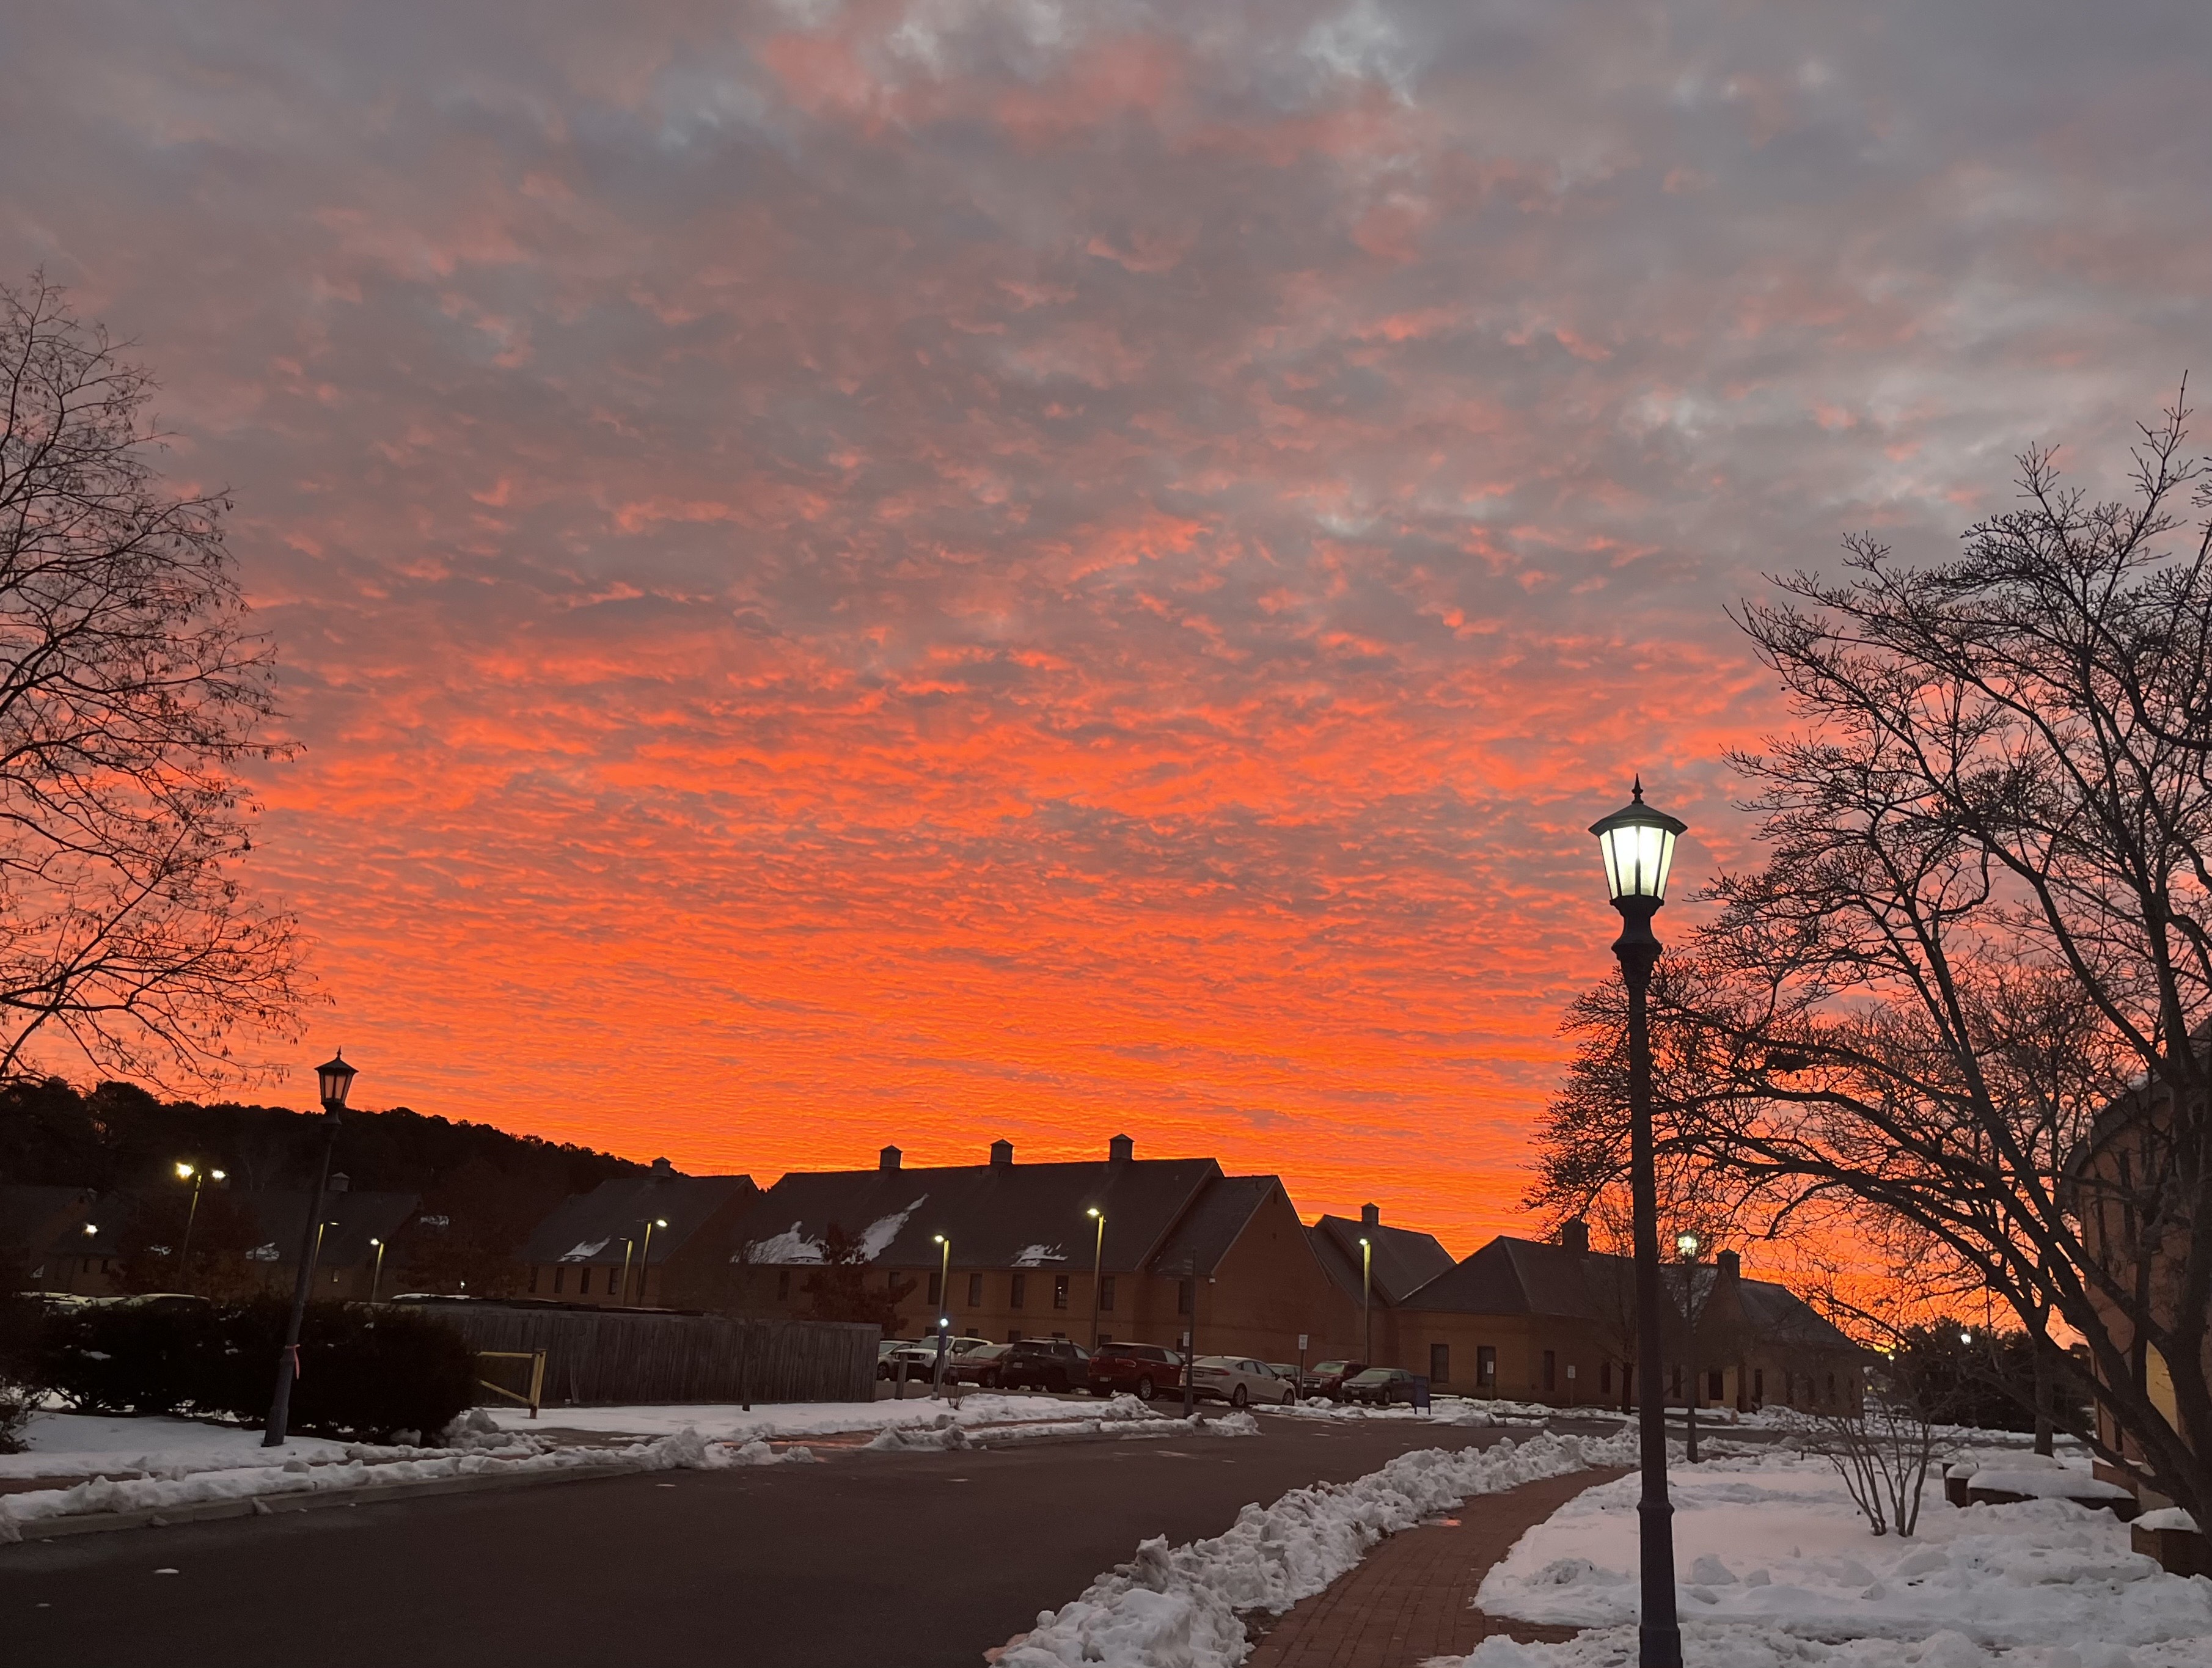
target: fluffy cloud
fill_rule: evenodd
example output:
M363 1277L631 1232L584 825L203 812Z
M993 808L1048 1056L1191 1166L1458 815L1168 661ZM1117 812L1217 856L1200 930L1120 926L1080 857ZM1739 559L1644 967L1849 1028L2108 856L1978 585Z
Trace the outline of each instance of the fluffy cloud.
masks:
M1583 828L1637 770L1698 828L1689 877L1741 850L1717 749L1780 719L1723 609L1772 569L1821 563L1858 526L1933 552L2006 491L2010 453L2057 438L2096 476L2197 349L2205 325L2205 15L2198 7L1870 6L1051 3L1049 0L593 7L87 0L0 19L0 271L43 266L160 369L178 474L236 491L235 548L285 670L303 761L270 776L260 881L306 913L365 1096L766 1174L905 1144L915 1162L975 1157L1000 1132L1036 1155L1098 1149L1109 1132L1281 1171L1310 1210L1373 1197L1465 1242L1510 1216L1526 1127L1558 1069L1558 1010L1603 967L1611 932Z

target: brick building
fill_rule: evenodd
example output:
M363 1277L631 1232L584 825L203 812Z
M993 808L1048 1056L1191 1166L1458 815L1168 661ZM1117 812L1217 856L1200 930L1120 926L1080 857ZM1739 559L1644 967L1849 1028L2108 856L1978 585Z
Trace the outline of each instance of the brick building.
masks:
M532 1233L525 1248L527 1295L603 1306L721 1308L730 1301L726 1270L741 1241L739 1234L761 1192L748 1175L691 1177L675 1172L667 1158L658 1158L647 1174L613 1177L586 1194L573 1197L552 1211Z
M1115 1137L1103 1160L1017 1164L1010 1142L994 1142L986 1164L906 1169L897 1147L884 1148L875 1169L788 1174L757 1198L733 1267L728 1307L737 1313L799 1317L811 1313L806 1277L823 1265L831 1225L858 1240L868 1283L914 1286L897 1310L901 1335L926 1337L941 1313L955 1334L1007 1340L1025 1336L1174 1343L1192 1330L1196 1350L1296 1361L1299 1335L1308 1337L1310 1357L1350 1346L1355 1318L1340 1284L1325 1271L1279 1178L1229 1175L1211 1158L1139 1160L1128 1137ZM946 1257L939 1236L950 1242L950 1290L939 1288Z
M1377 1204L1364 1204L1358 1221L1323 1214L1307 1231L1316 1256L1352 1306L1353 1330L1346 1347L1352 1357L1388 1365L1400 1359L1396 1310L1412 1294L1455 1266L1449 1251L1431 1234L1383 1224Z

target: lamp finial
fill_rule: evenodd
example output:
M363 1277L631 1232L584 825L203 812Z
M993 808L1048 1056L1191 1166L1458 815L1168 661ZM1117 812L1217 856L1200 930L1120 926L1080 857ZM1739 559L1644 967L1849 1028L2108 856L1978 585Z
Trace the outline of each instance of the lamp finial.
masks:
M1632 798L1635 802L1641 803L1643 797L1640 779L1640 772L1633 778Z

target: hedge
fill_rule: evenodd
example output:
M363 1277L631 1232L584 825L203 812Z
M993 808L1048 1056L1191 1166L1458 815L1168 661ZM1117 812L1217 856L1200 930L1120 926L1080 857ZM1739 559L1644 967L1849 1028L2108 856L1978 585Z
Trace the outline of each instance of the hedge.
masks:
M93 1303L50 1314L41 1341L39 1377L46 1388L88 1412L184 1413L261 1423L269 1406L289 1305L274 1298L230 1306L162 1299ZM401 1430L434 1433L472 1403L477 1374L471 1350L457 1332L421 1313L379 1305L310 1304L302 1325L299 1374L290 1401L289 1429L351 1441L386 1441Z

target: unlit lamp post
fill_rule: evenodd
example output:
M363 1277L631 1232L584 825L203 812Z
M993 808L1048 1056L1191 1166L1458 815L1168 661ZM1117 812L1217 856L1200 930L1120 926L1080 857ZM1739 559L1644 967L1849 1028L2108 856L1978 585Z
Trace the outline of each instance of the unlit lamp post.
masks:
M1099 1346L1103 1266L1103 1236L1106 1220L1102 1210L1094 1206L1090 1208L1087 1213L1097 1223L1094 1254L1093 1322L1091 1349L1095 1355Z
M282 1446L286 1438L291 1390L298 1374L299 1340L323 1223L320 1215L342 1113L356 1070L343 1061L341 1053L317 1069L325 1118L325 1138L317 1179L303 1234L295 1294L278 1360L275 1389L262 1445L268 1447Z
M1590 826L1600 843L1611 898L1625 925L1614 946L1628 993L1632 1214L1640 1365L1638 1394L1642 1471L1639 1668L1682 1668L1666 1465L1661 1267L1656 1222L1656 1156L1651 1102L1651 1063L1647 1005L1650 979L1662 950L1650 925L1663 900L1676 841L1686 825L1644 804L1638 778L1629 805Z

